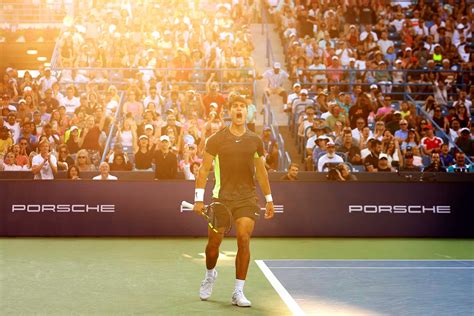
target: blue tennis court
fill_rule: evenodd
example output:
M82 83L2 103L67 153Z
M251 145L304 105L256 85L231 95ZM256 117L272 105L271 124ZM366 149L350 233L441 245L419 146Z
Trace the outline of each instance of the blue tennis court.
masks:
M294 314L305 315L474 315L474 261L438 260L257 260L258 265L269 281Z

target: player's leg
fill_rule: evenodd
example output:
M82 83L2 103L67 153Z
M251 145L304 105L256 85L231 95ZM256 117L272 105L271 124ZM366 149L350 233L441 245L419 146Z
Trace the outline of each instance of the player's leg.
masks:
M240 217L235 220L236 228L236 233L238 248L236 259L236 278L235 287L232 299L232 304L242 307L251 307L251 302L244 296L243 289L248 270L250 259L250 240L254 227L255 222L253 218L247 217Z
M212 229L208 228L208 241L207 243L205 252L206 256L206 266L208 270L213 269L214 269L217 263L218 258L219 254L219 248L224 236L224 229L219 229L219 233L215 233Z
M215 233L212 229L208 228L208 242L206 248L206 268L207 268L204 280L201 282L200 291L200 299L205 300L209 299L212 293L213 287L218 275L217 271L215 269L217 262L219 254L219 248L223 238L224 234L224 229L219 229L219 233Z
M250 260L250 241L251 235L253 231L255 222L252 218L246 217L241 217L235 220L236 228L236 234L237 240L238 250L236 258L236 278L240 280L245 280L247 273Z

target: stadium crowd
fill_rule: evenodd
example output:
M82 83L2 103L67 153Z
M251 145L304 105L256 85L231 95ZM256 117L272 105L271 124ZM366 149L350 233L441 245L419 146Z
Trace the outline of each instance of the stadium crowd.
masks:
M255 130L256 107L252 102L252 83L257 77L251 55L254 45L248 26L254 13L243 6L249 1L221 1L205 9L190 1L171 1L154 4L147 1L137 1L130 7L121 7L118 2L99 3L90 11L84 10L59 37L53 68L41 67L34 78L28 71L21 73L10 67L5 69L0 86L1 105L0 134L0 170L31 170L37 179L52 179L58 171L67 171L68 178L77 179L82 172L100 171L99 179L111 179L109 171L155 171L155 179L173 179L181 171L187 179L194 179L200 164L206 138L229 123L226 110L227 95L237 93L246 97L249 105L248 128ZM265 93L281 95L291 119L290 124L304 148L306 170L326 171L339 164L338 176L349 179L348 170L359 165L367 172L426 171L473 172L474 168L465 158L474 156L473 126L471 118L474 89L472 85L472 53L467 42L472 36L472 9L462 1L455 6L449 0L445 5L435 2L429 7L421 0L416 6L407 8L380 1L303 1L282 0L267 4L285 48L287 74L279 62L262 75L270 83ZM278 169L276 147L269 128L264 128L262 135L267 154L267 169ZM286 91L280 84L272 86L276 77L291 79L294 91ZM422 103L425 116L410 102L402 98L405 91Z
M224 1L205 8L195 7L198 2L172 1L153 4L146 1L134 2L132 7L120 7L118 2L98 3L92 10L92 15L86 9L58 39L56 63L59 71L46 67L38 69L39 75L34 78L28 70L21 74L11 67L6 69L0 87L2 118L0 122L0 170L31 170L38 179L52 179L59 170L67 171L68 178L80 178L80 172L100 171L103 179L110 179L108 171L155 171L156 179L174 179L179 171L188 179L194 179L201 162L205 139L227 124L226 107L228 95L238 94L246 98L249 104L247 123L250 129L255 130L256 107L252 103L252 86L255 75L254 64L251 55L253 45L248 26L249 18L240 1L232 4ZM110 150L104 153L108 138L111 138ZM111 68L127 67L127 71L118 69L106 72ZM107 165L101 162L103 156Z
M357 169L371 172L426 171L472 172L474 168L465 158L474 159L474 127L472 123L474 90L472 85L473 75L472 25L474 5L463 1L418 1L414 4L409 2L366 0L314 0L302 1L283 0L267 2L268 8L284 47L287 73L280 63L275 63L272 75L288 77L293 85L292 91L268 91L284 97L284 111L289 113L290 126L304 149L306 170L325 171L345 161Z

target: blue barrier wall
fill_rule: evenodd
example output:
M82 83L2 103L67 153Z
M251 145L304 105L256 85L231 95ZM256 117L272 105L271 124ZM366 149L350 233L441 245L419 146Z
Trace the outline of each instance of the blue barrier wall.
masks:
M473 182L455 183L392 183L286 182L276 181L271 184L277 211L273 220L258 219L255 231L255 236L346 236L361 237L365 236L382 237L474 237L473 223L472 194L474 187ZM183 200L193 200L194 182L178 181L161 182L121 181L100 182L94 181L0 181L0 236L205 236L206 226L203 219L191 212L181 211L179 203Z

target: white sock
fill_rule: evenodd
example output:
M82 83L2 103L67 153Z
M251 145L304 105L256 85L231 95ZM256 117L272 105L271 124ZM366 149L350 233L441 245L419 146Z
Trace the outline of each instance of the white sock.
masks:
M215 275L215 270L214 268L212 269L208 269L206 273L206 277L214 277Z
M235 284L235 290L238 291L243 291L244 286L245 282L245 280L236 279Z

